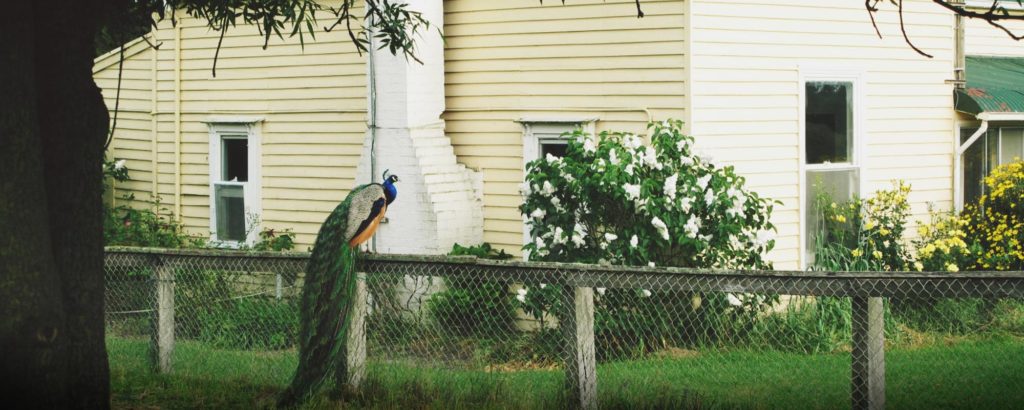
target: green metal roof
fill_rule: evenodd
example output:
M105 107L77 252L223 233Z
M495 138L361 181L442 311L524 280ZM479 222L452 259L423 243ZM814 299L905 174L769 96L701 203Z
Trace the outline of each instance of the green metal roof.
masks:
M991 57L970 56L966 58L966 88L955 90L955 110L975 115L985 112L1024 112L1024 58L1016 57Z

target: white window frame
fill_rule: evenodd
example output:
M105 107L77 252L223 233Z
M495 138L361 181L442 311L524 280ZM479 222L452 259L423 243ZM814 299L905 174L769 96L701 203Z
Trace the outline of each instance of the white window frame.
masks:
M965 164L963 157L966 153L960 154L955 153L962 147L960 141L962 137L961 132L962 128L976 128L981 127L981 122L977 121L967 120L965 121L958 121L955 132L956 136L954 148L954 155L961 155L959 169L954 170L959 174L959 183L954 186L954 208L959 211L962 210L965 204L965 187L968 182L966 179ZM1024 130L1024 123L1020 122L1006 122L1002 123L990 123L987 128L985 136L974 143L975 144L981 143L983 139L987 140L991 133L995 132L997 164L993 165L986 163L986 167L996 167L1004 164L1002 157L1003 131L1009 129L1019 129ZM987 158L988 155L987 150L982 154Z
M862 196L866 189L868 179L866 162L867 154L865 110L866 99L865 84L865 71L861 69L853 69L838 67L827 67L815 65L801 65L798 69L798 102L799 106L798 121L799 181L798 205L799 211L799 248L798 265L807 270L809 261L807 249L808 243L807 226L808 222L807 195L807 171L829 171L852 170L857 173L857 190ZM808 82L849 82L853 85L852 102L853 126L851 162L846 163L814 164L806 164L806 86Z
M216 247L237 248L247 244L255 243L258 237L262 221L261 190L261 135L259 125L262 119L256 118L213 118L207 121L209 132L209 211L210 243ZM219 239L217 233L216 186L242 186L245 205L246 238L244 242ZM243 135L248 141L247 163L248 169L248 181L244 182L223 181L222 154L222 141Z
M524 182L526 174L526 165L530 162L539 158L541 150L543 144L560 141L567 141L565 137L561 135L565 132L571 132L577 128L581 128L585 132L591 135L596 135L596 123L599 117L558 117L554 118L542 117L526 117L517 121L523 126L523 159L522 166ZM532 240L529 227L524 215L523 226L523 243L525 244ZM524 260L529 260L529 252L524 250L522 255ZM550 135L559 133L559 137L542 137L539 135Z

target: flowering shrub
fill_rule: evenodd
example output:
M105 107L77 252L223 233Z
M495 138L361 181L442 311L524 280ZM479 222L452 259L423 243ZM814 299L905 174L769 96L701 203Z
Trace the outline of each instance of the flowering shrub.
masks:
M639 136L631 134L603 132L597 137L577 131L570 137L565 158L548 157L529 162L523 191L527 199L520 209L526 217L534 242L525 245L533 260L602 263L638 266L667 266L768 269L770 265L762 256L774 246L774 227L769 220L773 203L746 189L743 178L735 174L733 167L717 167L708 156L694 155L693 138L680 133L681 121L667 121L650 126L652 146L644 146Z
M890 190L878 190L872 197L865 199L857 198L844 202L835 202L826 194L818 194L816 199L821 228L815 238L815 267L827 270L839 270L902 271L909 270L911 259L902 239L910 207L907 199L911 187L898 180Z
M1024 208L1024 170L1024 162L1019 160L997 167L985 180L987 194L982 196L977 203L966 205L962 216L966 219L966 235L972 243L977 245L976 253L977 259L976 268L986 270L1024 270Z
M968 223L967 219L950 212L938 212L930 210L930 220L927 224L919 222L918 232L919 237L913 241L918 259L913 264L915 271L945 271L956 272L963 268L968 268L975 265L974 251L968 246L965 229Z
M524 246L532 260L597 263L637 266L679 266L684 267L770 269L772 264L762 258L775 244L770 216L774 203L744 188L744 180L730 167L716 166L709 157L695 154L692 137L681 134L679 120L649 125L651 146L644 145L640 137L632 134L604 132L595 137L578 131L570 136L565 158L550 156L529 163L523 190L526 199L521 207L534 240ZM733 314L753 314L766 308L772 300L743 295L693 295L678 291L655 292L645 289L595 289L595 328L599 354L603 357L617 357L649 351L692 340L697 334L680 335L679 329L687 329L694 318ZM540 285L524 287L516 296L523 310L543 323L545 314L559 312L560 288Z

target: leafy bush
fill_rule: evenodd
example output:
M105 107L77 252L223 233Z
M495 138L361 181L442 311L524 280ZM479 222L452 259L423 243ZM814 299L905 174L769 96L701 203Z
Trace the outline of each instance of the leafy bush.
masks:
M963 214L966 221L966 234L969 243L976 244L977 260L975 268L985 270L1024 270L1024 208L1024 170L1024 162L1019 160L997 167L985 180L986 194L979 198L978 203L966 205Z
M200 247L204 246L206 242L204 238L189 235L184 232L183 226L167 214L160 214L147 209L136 209L129 206L122 205L114 207L104 207L104 244L108 246L129 246L175 248Z
M256 251L288 251L294 249L295 243L294 244L295 236L291 229L287 229L278 232L273 229L265 229L259 233L259 241L251 247Z
M299 313L297 305L291 301L264 297L253 297L222 302L211 309L200 311L198 316L199 330L198 339L211 343L214 347L241 349L285 349L293 347L297 342L297 334L299 326Z
M874 195L866 199L856 198L846 201L836 201L825 193L816 194L819 228L814 239L815 248L814 267L821 270L882 271L907 271L911 265L911 256L904 243L903 236L910 207L907 199L911 187L898 180L891 190L877 190Z
M637 135L605 132L595 137L578 130L569 137L566 157L560 158L550 156L528 163L524 187L525 201L520 209L527 217L533 242L525 245L533 260L582 262L642 266L652 263L663 266L740 268L766 269L771 266L762 256L774 246L770 216L773 203L746 189L744 178L737 175L732 166L718 167L708 157L694 154L692 137L681 134L681 121L668 121L649 126L653 146L644 146Z
M709 157L695 154L692 137L680 133L682 122L668 121L649 125L651 145L646 147L635 134L604 132L595 137L578 130L569 137L565 158L548 157L529 162L523 190L526 199L520 209L526 217L534 241L524 246L533 260L640 266L770 269L772 265L762 257L774 246L771 213L774 203L746 189L744 178L736 174L732 166L718 167ZM716 318L758 314L775 300L751 295L693 294L688 292L598 288L595 298L595 330L598 355L603 358L632 357L674 345L706 343L733 336L720 333L709 333L705 323ZM560 288L533 283L516 295L523 310L543 323L548 313L560 314Z
M975 255L981 248L977 243L968 246L965 228L969 220L952 212L940 212L929 209L930 219L928 223L919 223L918 231L919 237L913 241L916 252L917 259L914 263L915 270L922 271L947 271L956 272L963 268L968 269L977 264Z
M427 302L428 309L433 318L443 324L442 328L457 335L463 336L472 335L491 336L508 332L514 325L515 311L509 296L509 283L497 281L493 278L461 279L446 279L446 289L433 294ZM502 250L495 250L488 242L480 245L467 247L455 244L450 255L469 255L487 259L509 259L513 257Z

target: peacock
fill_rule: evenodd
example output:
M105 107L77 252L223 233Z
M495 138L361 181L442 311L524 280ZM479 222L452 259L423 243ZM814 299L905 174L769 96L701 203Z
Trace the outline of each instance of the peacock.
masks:
M396 198L398 177L385 170L382 184L372 183L359 186L352 190L327 218L320 229L307 266L300 307L299 362L291 383L279 398L278 405L282 407L292 407L307 399L333 372L338 379L346 373L344 351L356 281L355 266L358 246L368 240L375 233L389 206Z

